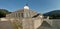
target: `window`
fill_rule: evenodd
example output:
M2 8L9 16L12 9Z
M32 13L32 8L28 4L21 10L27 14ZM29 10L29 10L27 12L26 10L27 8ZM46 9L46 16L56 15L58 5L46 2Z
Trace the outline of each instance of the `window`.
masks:
M17 17L17 13L16 12L15 17Z
M28 12L27 14L26 12L26 16L29 17L30 17Z
M23 17L23 13L21 13L21 17Z
M18 17L20 17L20 13L18 13Z

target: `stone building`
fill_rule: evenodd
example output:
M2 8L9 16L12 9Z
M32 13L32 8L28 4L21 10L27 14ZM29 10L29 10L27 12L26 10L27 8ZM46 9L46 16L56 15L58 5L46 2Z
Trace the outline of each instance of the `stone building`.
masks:
M42 14L38 14L37 12L31 10L28 6L29 5L25 5L24 8L17 11L10 13L12 14L7 14L6 17L6 19L9 19L7 20L12 22L18 20L21 24L22 22L22 28L25 29L36 29L39 25L40 27L42 20L43 22L42 17L43 17Z
M60 21L59 20L53 20L53 19L50 20L48 16L45 20L43 15L31 10L31 9L28 7L28 5L25 5L23 9L20 9L16 11L11 13L11 14L7 14L6 17L4 20L6 19L7 21L11 21L13 23L18 25L16 25L17 29L60 29L59 27L60 27L59 24ZM57 22L55 23L55 22ZM58 23L56 24L56 23ZM57 26L58 25L58 26Z

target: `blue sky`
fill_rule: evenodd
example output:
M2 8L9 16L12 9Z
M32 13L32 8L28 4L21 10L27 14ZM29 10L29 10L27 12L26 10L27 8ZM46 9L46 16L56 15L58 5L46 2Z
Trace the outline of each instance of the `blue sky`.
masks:
M32 9L34 11L35 11L39 13L44 13L55 10L60 10L60 0L0 0L0 9L6 9L12 12L17 11L15 10L22 9L25 5L27 2L28 4L31 10Z

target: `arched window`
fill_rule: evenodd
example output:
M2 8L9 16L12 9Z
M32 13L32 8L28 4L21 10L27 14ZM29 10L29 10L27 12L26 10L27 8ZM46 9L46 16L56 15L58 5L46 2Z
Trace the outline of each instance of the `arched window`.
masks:
M21 17L24 17L23 13L21 13Z
M21 17L20 13L18 13L18 17Z

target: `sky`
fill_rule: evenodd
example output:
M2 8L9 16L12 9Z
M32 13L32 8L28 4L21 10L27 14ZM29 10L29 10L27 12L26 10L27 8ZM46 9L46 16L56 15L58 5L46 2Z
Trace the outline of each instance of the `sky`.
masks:
M60 0L0 0L0 9L7 9L7 10L12 12L16 11L20 9L24 9L23 8L25 5L27 3L31 10L35 11L39 13L44 13L49 12L55 10L60 10Z

